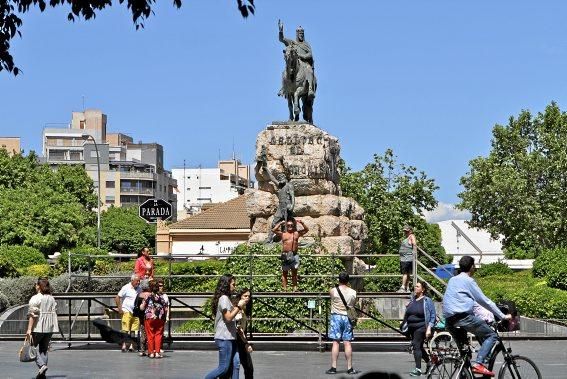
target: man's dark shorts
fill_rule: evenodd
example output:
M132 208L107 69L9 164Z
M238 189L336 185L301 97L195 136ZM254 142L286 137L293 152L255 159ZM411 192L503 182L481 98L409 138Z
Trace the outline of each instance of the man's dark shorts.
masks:
M411 262L400 262L400 270L401 274L412 274L413 270L413 262L409 261Z

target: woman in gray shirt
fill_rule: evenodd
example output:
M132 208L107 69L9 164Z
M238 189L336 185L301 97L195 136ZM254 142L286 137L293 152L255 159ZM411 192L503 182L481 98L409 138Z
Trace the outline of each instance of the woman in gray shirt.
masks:
M219 279L212 302L212 313L215 314L215 343L219 351L219 363L217 367L206 375L205 379L213 379L225 375L229 370L232 362L232 379L239 379L240 362L236 342L236 337L237 333L235 319L236 316L246 304L247 300L241 299L236 306L233 306L230 300L230 295L235 291L235 279L231 274L226 274Z

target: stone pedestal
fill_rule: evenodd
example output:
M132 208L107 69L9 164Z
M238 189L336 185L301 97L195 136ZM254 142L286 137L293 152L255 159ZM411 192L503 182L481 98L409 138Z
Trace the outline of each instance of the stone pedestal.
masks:
M310 230L303 240L320 240L324 248L329 252L344 254L358 254L362 248L362 241L367 235L368 230L363 220L364 210L351 198L340 196L338 165L340 154L340 146L337 138L311 124L286 122L269 124L258 136L256 143L256 162L266 159L268 169L274 177L284 174L289 182L293 184L295 196L294 216L301 219ZM255 171L259 189L246 190L246 207L252 226L249 242L254 243L265 241L272 223L273 216L278 207L277 188L267 174L261 163L257 163Z

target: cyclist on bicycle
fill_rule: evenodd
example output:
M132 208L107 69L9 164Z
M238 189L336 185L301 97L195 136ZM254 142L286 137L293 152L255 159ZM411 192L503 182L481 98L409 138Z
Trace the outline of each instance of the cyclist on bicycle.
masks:
M456 328L460 328L475 335L481 346L476 358L476 362L472 368L474 373L490 376L494 376L493 372L487 369L485 365L488 361L488 356L497 339L496 333L491 329L487 323L477 316L474 315L473 310L475 302L479 304L494 314L497 319L511 319L512 315L504 315L496 305L488 298L484 294L472 277L475 271L474 258L470 256L464 256L459 260L460 274L451 278L448 283L447 287L443 300L443 314L445 318L447 328L451 334L457 337L458 333Z

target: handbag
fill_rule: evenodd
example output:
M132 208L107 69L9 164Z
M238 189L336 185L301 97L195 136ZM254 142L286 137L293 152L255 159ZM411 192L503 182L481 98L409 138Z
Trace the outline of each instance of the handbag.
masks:
M33 340L31 336L26 335L23 346L20 348L19 353L19 358L20 362L31 362L35 361L37 355L37 351L36 348L31 344L33 344Z
M410 334L408 324L406 319L404 318L400 324L400 331L404 336L409 338L410 336Z
M358 313L354 307L350 307L348 306L344 297L342 293L339 288L339 285L335 285L336 289L344 305L347 310L347 317L353 329L356 325L358 321Z

